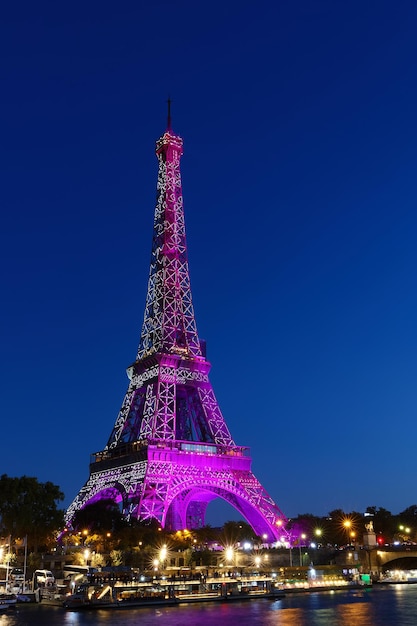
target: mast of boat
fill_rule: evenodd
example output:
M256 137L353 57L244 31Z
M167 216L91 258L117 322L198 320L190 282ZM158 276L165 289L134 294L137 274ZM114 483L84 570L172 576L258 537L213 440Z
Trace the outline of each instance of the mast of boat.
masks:
M27 561L27 534L24 539L24 545L25 549L24 554L24 574L23 587L22 591L25 592L26 590L26 581Z
M8 546L8 551L6 569L6 593L9 588L10 590L9 579L9 570L10 566L11 550L11 535L9 535Z

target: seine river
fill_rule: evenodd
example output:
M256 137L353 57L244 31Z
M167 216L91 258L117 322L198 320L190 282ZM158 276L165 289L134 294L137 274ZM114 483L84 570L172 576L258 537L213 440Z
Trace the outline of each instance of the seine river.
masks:
M348 592L344 591L313 593L302 595L289 595L279 600L260 599L217 604L206 603L168 607L72 612L63 609L38 605L22 606L0 616L0 626L89 626L93 625L118 626L207 626L276 626L417 626L417 585L393 585Z

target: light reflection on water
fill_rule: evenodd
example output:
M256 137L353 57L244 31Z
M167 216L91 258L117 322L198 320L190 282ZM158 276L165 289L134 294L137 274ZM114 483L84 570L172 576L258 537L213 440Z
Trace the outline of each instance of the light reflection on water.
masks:
M303 595L289 595L281 600L272 601L266 599L210 604L192 604L179 607L161 607L133 609L74 612L43 606L23 606L5 615L0 615L0 626L159 626L260 626L417 626L417 585L398 586L380 587L356 592L314 593Z
M344 604L337 607L334 624L338 626L344 626L347 624L357 624L361 626L372 626L375 624L374 619L373 606L368 602L364 603L350 604Z

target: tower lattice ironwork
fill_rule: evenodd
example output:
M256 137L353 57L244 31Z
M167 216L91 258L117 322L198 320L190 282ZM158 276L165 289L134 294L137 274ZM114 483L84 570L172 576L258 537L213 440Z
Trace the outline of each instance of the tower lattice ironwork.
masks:
M92 455L89 478L67 510L65 519L70 523L77 510L101 499L111 499L122 504L124 515L142 520L156 519L163 527L174 530L203 526L207 504L214 498L223 498L244 516L258 535L268 535L271 541L280 537L285 517L251 471L249 449L235 444L221 412L209 380L210 363L206 359L197 331L190 287L180 169L183 141L172 129L168 110L168 128L155 145L159 166L151 261L143 325L136 361L128 368L129 386L106 447L102 451Z

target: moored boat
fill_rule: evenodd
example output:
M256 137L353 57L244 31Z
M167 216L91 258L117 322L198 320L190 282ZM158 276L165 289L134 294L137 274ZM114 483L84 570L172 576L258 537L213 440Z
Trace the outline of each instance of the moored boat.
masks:
M122 582L98 584L84 583L78 586L75 593L67 596L63 602L63 606L70 610L105 608L125 608L142 607L154 605L177 605L186 603L209 602L219 602L257 598L271 598L275 599L283 597L285 593L273 585L270 578L257 578L219 580L215 579L203 582L199 579L179 580L170 580L166 579L155 581L120 583Z
M0 603L1 605L12 606L16 605L17 601L17 598L15 594L7 593L4 593L0 594Z
M75 593L67 596L63 602L63 607L74 610L85 608L104 608L110 606L116 606L116 603L113 598L112 587L109 585L91 585L87 583L78 586Z

